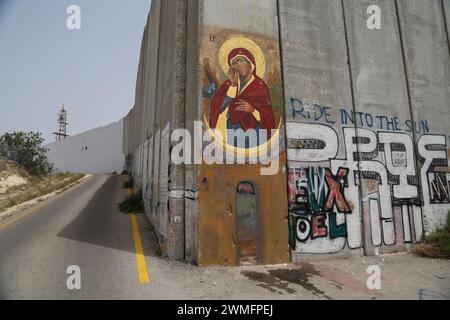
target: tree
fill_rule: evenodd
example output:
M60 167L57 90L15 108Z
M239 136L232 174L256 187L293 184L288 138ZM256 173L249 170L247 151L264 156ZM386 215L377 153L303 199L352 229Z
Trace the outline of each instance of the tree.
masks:
M12 133L6 133L2 136L0 136L0 148L7 153L9 157L27 170L31 175L41 175L50 173L53 169L53 165L48 160L46 153L49 150L41 146L44 141L41 133L31 132L27 133L23 132L16 132Z

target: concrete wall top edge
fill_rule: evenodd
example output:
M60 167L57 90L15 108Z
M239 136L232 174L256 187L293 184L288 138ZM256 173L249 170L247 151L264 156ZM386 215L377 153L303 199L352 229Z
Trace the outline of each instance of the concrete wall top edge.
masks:
M104 126L99 127L70 136L64 140L56 141L44 145L44 147L52 147L52 146L66 142L66 143L71 141L93 133L97 131L106 130L112 127L117 125L121 125L123 126L126 120L126 116L120 120L109 124Z

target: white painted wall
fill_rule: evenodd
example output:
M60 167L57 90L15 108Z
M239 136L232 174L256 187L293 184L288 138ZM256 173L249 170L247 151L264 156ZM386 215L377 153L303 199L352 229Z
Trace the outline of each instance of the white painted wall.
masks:
M124 122L123 119L118 122L113 123L107 126L94 129L68 138L64 140L52 143L45 146L49 150L47 154L49 161L55 164L55 170L63 172L84 173L99 174L116 172L121 173L124 168L125 158L122 151Z

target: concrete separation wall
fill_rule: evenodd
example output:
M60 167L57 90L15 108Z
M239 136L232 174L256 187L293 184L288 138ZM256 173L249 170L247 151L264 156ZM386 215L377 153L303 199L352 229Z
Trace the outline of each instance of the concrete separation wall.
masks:
M257 147L244 148L237 146L224 130L234 126L226 119L232 114L233 102L217 117L218 105L227 104L227 99L218 93L225 89L230 90L228 71L232 60L239 56L250 61L254 71L245 88L237 94L234 100L242 99L252 101L252 97L261 95L266 103L258 109L260 121L250 129L260 128L273 131L269 143L276 141L281 146L276 155L279 160L276 173L262 176L261 171L264 166L260 164L251 164L247 158L243 164L201 163L198 180L199 214L198 224L199 228L199 264L204 265L222 264L229 265L256 263L275 264L289 261L288 230L286 221L287 203L285 166L286 162L286 151L284 147L285 127L283 101L277 0L261 0L218 0L214 1L203 1L201 9L200 54L197 58L201 66L200 80L202 91L199 96L201 102L197 106L201 111L204 132L208 132L209 128L218 130L225 139L222 145L227 157L234 158L234 154L242 154ZM233 124L242 129L243 122ZM208 144L203 143L204 151ZM216 140L221 138L213 135ZM260 104L254 101L255 106Z
M125 169L125 158L122 151L124 134L124 121L123 119L118 122L111 124L107 126L98 128L67 138L67 139L51 143L45 146L48 150L47 155L50 162L54 163L55 169L61 172L86 173L95 174L103 174L116 172L120 174Z
M339 253L345 252L347 247L345 238L335 238L334 236L316 237L308 232L301 234L297 231L300 225L308 226L315 213L311 211L303 213L299 212L297 202L301 186L295 186L301 180L305 172L309 172L312 176L319 176L324 169L331 169L329 158L346 159L346 149L342 146L345 139L343 125L339 120L342 112L351 114L353 110L352 89L347 53L346 36L342 5L341 1L330 1L326 0L312 1L280 0L280 14L283 58L285 109L288 125L287 138L288 142L297 138L312 139L317 136L317 132L323 132L322 136L330 147L328 152L316 158L313 151L308 158L297 153L288 153L288 169L291 240L292 260L301 260L305 255ZM345 194L348 201L354 204L355 214L335 213L337 225L347 222L350 247L354 249L361 248L361 227L359 209L359 191L352 181L353 176L349 176L349 187ZM329 214L325 225L330 230ZM358 255L360 249L353 252Z
M450 151L450 67L449 46L445 22L445 16L442 10L442 4L440 0L418 1L398 0L398 7L399 19L403 43L403 48L410 100L413 118L417 128L413 131L415 142L417 146L419 175L420 183L422 187L424 228L427 232L431 232L444 223L450 206L449 196L450 174L449 161ZM448 12L449 1L444 0Z
M184 128L185 88L186 81L184 77L186 49L186 1L182 0L167 1L153 0L146 28L143 35L140 60L136 84L136 94L135 105L125 120L124 142L123 149L127 159L127 167L134 177L136 190L141 190L145 201L147 215L157 230L163 248L170 258L184 260L185 256L184 225L184 165L172 165L170 161L170 133L173 128Z
M168 1L154 0L143 36L134 107L125 119L123 151L136 182L135 190L142 190L147 212L169 257L203 265L229 265L280 262L377 254L404 251L443 224L450 205L450 115L449 0L178 0ZM274 142L279 140L278 171L270 176L261 175L262 164L251 164L249 154ZM230 139L225 129L242 129L246 134L252 129L274 129L268 143L239 147ZM181 144L194 153L199 150L201 157L175 164L170 160ZM245 164L223 164L211 153L202 153L212 146L222 151L226 160L238 154L244 155ZM192 138L205 137L211 141L180 140L183 136L170 137L175 129L186 129ZM234 114L239 100L247 102L246 115ZM233 68L240 67L238 80L233 81Z

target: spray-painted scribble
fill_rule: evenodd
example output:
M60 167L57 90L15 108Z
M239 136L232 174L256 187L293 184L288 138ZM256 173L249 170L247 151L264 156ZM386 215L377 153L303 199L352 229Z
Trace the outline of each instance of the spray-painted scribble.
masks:
M366 129L343 128L344 141L340 142L336 131L329 126L318 124L290 123L287 126L289 172L288 177L288 187L290 218L290 246L293 251L307 253L330 253L342 250L346 243L351 250L363 247L363 227L370 228L373 247L396 245L421 241L423 232L422 205L449 202L449 193L450 177L444 136L423 135L417 146L421 167L422 195L419 190L419 178L412 137L406 133L378 132ZM342 159L337 158L337 146L344 148L346 157ZM371 187L362 197L361 185L363 181ZM309 165L307 166L292 166L296 163Z

